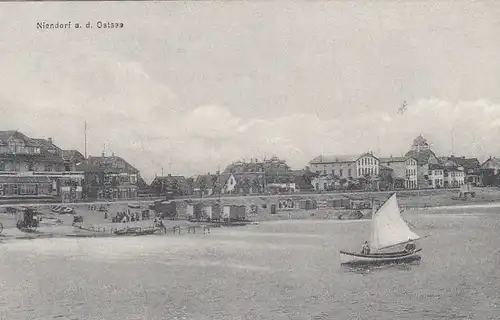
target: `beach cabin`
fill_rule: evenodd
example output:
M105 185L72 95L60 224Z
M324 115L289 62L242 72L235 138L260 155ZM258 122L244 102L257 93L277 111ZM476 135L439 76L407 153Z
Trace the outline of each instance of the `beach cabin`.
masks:
M246 210L245 206L239 205L230 205L228 206L224 206L223 213L223 219L226 221L238 221L245 220L246 218Z
M189 220L200 220L202 217L202 205L199 203L195 203L197 204L188 204L186 207L186 218Z
M216 221L220 220L221 214L221 212L220 205L216 204L209 206L202 207L202 218L208 221Z

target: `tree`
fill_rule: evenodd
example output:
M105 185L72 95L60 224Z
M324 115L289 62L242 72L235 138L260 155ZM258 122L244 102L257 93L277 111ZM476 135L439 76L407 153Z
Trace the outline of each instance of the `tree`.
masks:
M404 188L405 186L405 179L403 178L395 178L393 181L393 187L397 189Z
M194 189L194 179L192 178L187 178L186 180L188 191L187 189L187 194L192 194Z
M200 178L199 185L200 193L200 197L204 197L203 196L205 193L208 187L205 179L203 177L201 180Z
M175 195L179 195L181 194L180 189L180 187L177 179L173 178L171 184L171 190L168 191L170 191Z
M303 172L302 176L304 180L307 184L312 185L312 182L317 175L317 174L312 172L308 166L306 166Z

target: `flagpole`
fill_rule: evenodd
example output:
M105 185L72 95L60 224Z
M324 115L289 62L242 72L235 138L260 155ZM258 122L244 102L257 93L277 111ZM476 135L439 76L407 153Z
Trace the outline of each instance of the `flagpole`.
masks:
M84 121L84 145L85 143L84 147L85 159L87 159L87 123L88 122Z

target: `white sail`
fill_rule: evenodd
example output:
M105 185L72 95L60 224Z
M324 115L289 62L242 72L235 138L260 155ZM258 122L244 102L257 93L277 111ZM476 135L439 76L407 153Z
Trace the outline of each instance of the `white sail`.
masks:
M392 246L406 242L410 240L415 240L421 238L411 230L401 216L400 211L396 197L396 194L393 194L378 210L372 217L372 224L371 241L370 245L372 249L377 250L383 248Z

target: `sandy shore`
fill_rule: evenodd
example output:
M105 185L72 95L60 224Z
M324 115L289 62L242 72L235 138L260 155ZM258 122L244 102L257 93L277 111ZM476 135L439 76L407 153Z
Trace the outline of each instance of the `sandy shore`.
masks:
M500 201L500 190L496 188L484 188L476 190L476 197L466 200L457 200L458 190L431 190L398 192L398 200L401 207L406 209L487 205ZM255 205L258 209L256 214L249 214L248 218L255 221L263 221L301 219L337 219L340 214L345 220L354 218L353 212L331 208L310 210L295 209L286 211L279 211L275 214L270 214L271 204L276 204L281 200L288 199L291 195L284 195L280 197L238 197L222 200L223 205L244 205L248 207ZM89 234L89 231L72 227L73 215L62 215L51 212L50 207L41 206L36 209L43 214L44 218L36 233L26 233L18 230L15 226L20 215L0 213L0 221L5 226L0 238L33 238L82 234ZM107 206L110 218L104 219L104 212L89 210L88 204L80 204L73 207L78 215L82 216L84 220L82 226L86 229L98 229L102 232L93 232L97 236L104 231L111 236L111 231L133 227L149 228L153 226L153 219L141 221L124 223L112 223L111 218L118 212L128 210L132 212L139 212L147 207L146 203L141 204L141 208L135 209L130 209L127 204L119 203L111 203ZM186 228L190 226L201 225L184 220L188 199L176 200L180 219L163 221L168 230L174 227ZM344 198L342 194L328 194L294 195L294 201L307 200L327 200ZM348 197L356 199L374 199L380 201L385 201L391 193L367 193L349 194ZM200 202L206 206L217 203L217 199L209 198L207 199L192 199L191 201ZM262 208L265 203L268 208ZM369 214L364 218L370 218Z

